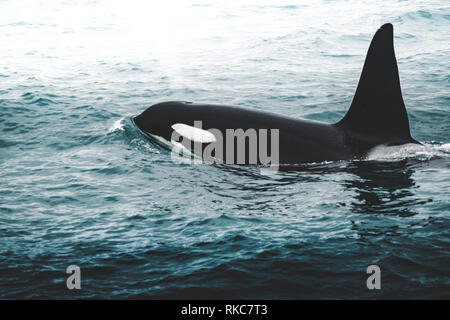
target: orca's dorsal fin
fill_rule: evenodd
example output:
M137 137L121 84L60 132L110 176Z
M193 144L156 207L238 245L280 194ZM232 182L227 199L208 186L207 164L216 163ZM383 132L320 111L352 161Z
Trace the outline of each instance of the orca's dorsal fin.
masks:
M344 128L349 131L354 135L360 136L368 139L375 143L398 144L417 141L411 138L408 118L401 91L398 69L394 51L393 38L393 26L389 22L378 29L371 42L365 61L356 92L349 110L342 120L337 123L337 125Z

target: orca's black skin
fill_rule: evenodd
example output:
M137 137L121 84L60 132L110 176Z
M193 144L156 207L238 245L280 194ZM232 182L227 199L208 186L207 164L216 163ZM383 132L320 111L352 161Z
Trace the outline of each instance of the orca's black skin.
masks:
M202 121L202 129L207 130L213 128L221 130L225 139L225 129L279 129L279 164L292 164L355 159L363 157L370 149L378 145L397 145L409 143L419 143L411 137L408 118L402 97L398 72L393 43L393 25L385 24L376 33L370 45L356 92L349 110L342 120L335 124L330 124L284 116L240 107L220 105L198 104L187 102L166 102L155 104L133 119L135 124L143 131L152 135L160 136L170 141L173 132L172 125L180 122L194 127L194 121Z

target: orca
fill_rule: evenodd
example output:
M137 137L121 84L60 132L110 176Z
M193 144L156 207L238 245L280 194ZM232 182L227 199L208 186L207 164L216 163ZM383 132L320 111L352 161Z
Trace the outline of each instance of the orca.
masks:
M204 150L207 145L217 140L210 132L214 129L225 137L226 130L233 129L278 130L279 157L278 162L285 165L344 160L362 159L376 146L394 146L412 143L421 144L411 137L408 118L401 91L398 69L394 49L392 24L388 23L379 28L373 38L369 47L355 95L348 111L340 121L332 124L309 120L294 118L244 107L176 101L165 102L154 104L133 119L138 128L151 137L157 136L173 142L173 134L175 133L187 140L201 145L200 150ZM228 150L218 156L225 160ZM202 129L194 125L196 121L201 121ZM247 155L244 164L249 164Z

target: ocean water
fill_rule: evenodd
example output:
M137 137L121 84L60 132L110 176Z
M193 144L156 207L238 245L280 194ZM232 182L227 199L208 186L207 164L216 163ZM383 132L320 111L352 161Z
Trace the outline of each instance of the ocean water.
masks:
M168 1L144 4L137 1L5 1L0 3L0 298L266 298L378 299L383 298L450 298L450 116L449 79L450 69L450 7L448 1L225 1L219 4L207 1ZM200 164L182 165L172 162L170 153L145 138L130 120L154 103L173 100L230 104L333 123L343 117L351 102L371 38L379 26L389 21L394 25L396 51L403 93L413 136L427 146L423 148L376 149L365 161L347 161L304 165L297 170L262 176L256 168ZM73 263L81 268L81 290L66 289L66 268ZM366 267L373 264L381 267L381 290L368 290Z

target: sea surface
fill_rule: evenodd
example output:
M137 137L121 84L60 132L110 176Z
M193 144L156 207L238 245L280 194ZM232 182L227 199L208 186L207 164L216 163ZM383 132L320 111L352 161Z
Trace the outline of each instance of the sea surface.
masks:
M224 1L217 3L210 1L4 1L0 1L0 299L74 298L194 298L313 299L450 298L450 5L448 1ZM342 118L350 105L372 35L386 21L394 24L396 53L403 92L413 137L425 144L425 148L401 148L394 150L375 150L367 160L307 164L294 171L265 175L253 167L173 163L170 152L146 139L131 120L154 103L171 100L229 104L332 123ZM378 265L381 270L381 290L369 290L366 285L368 265ZM81 267L81 290L68 290L66 285L68 265Z

